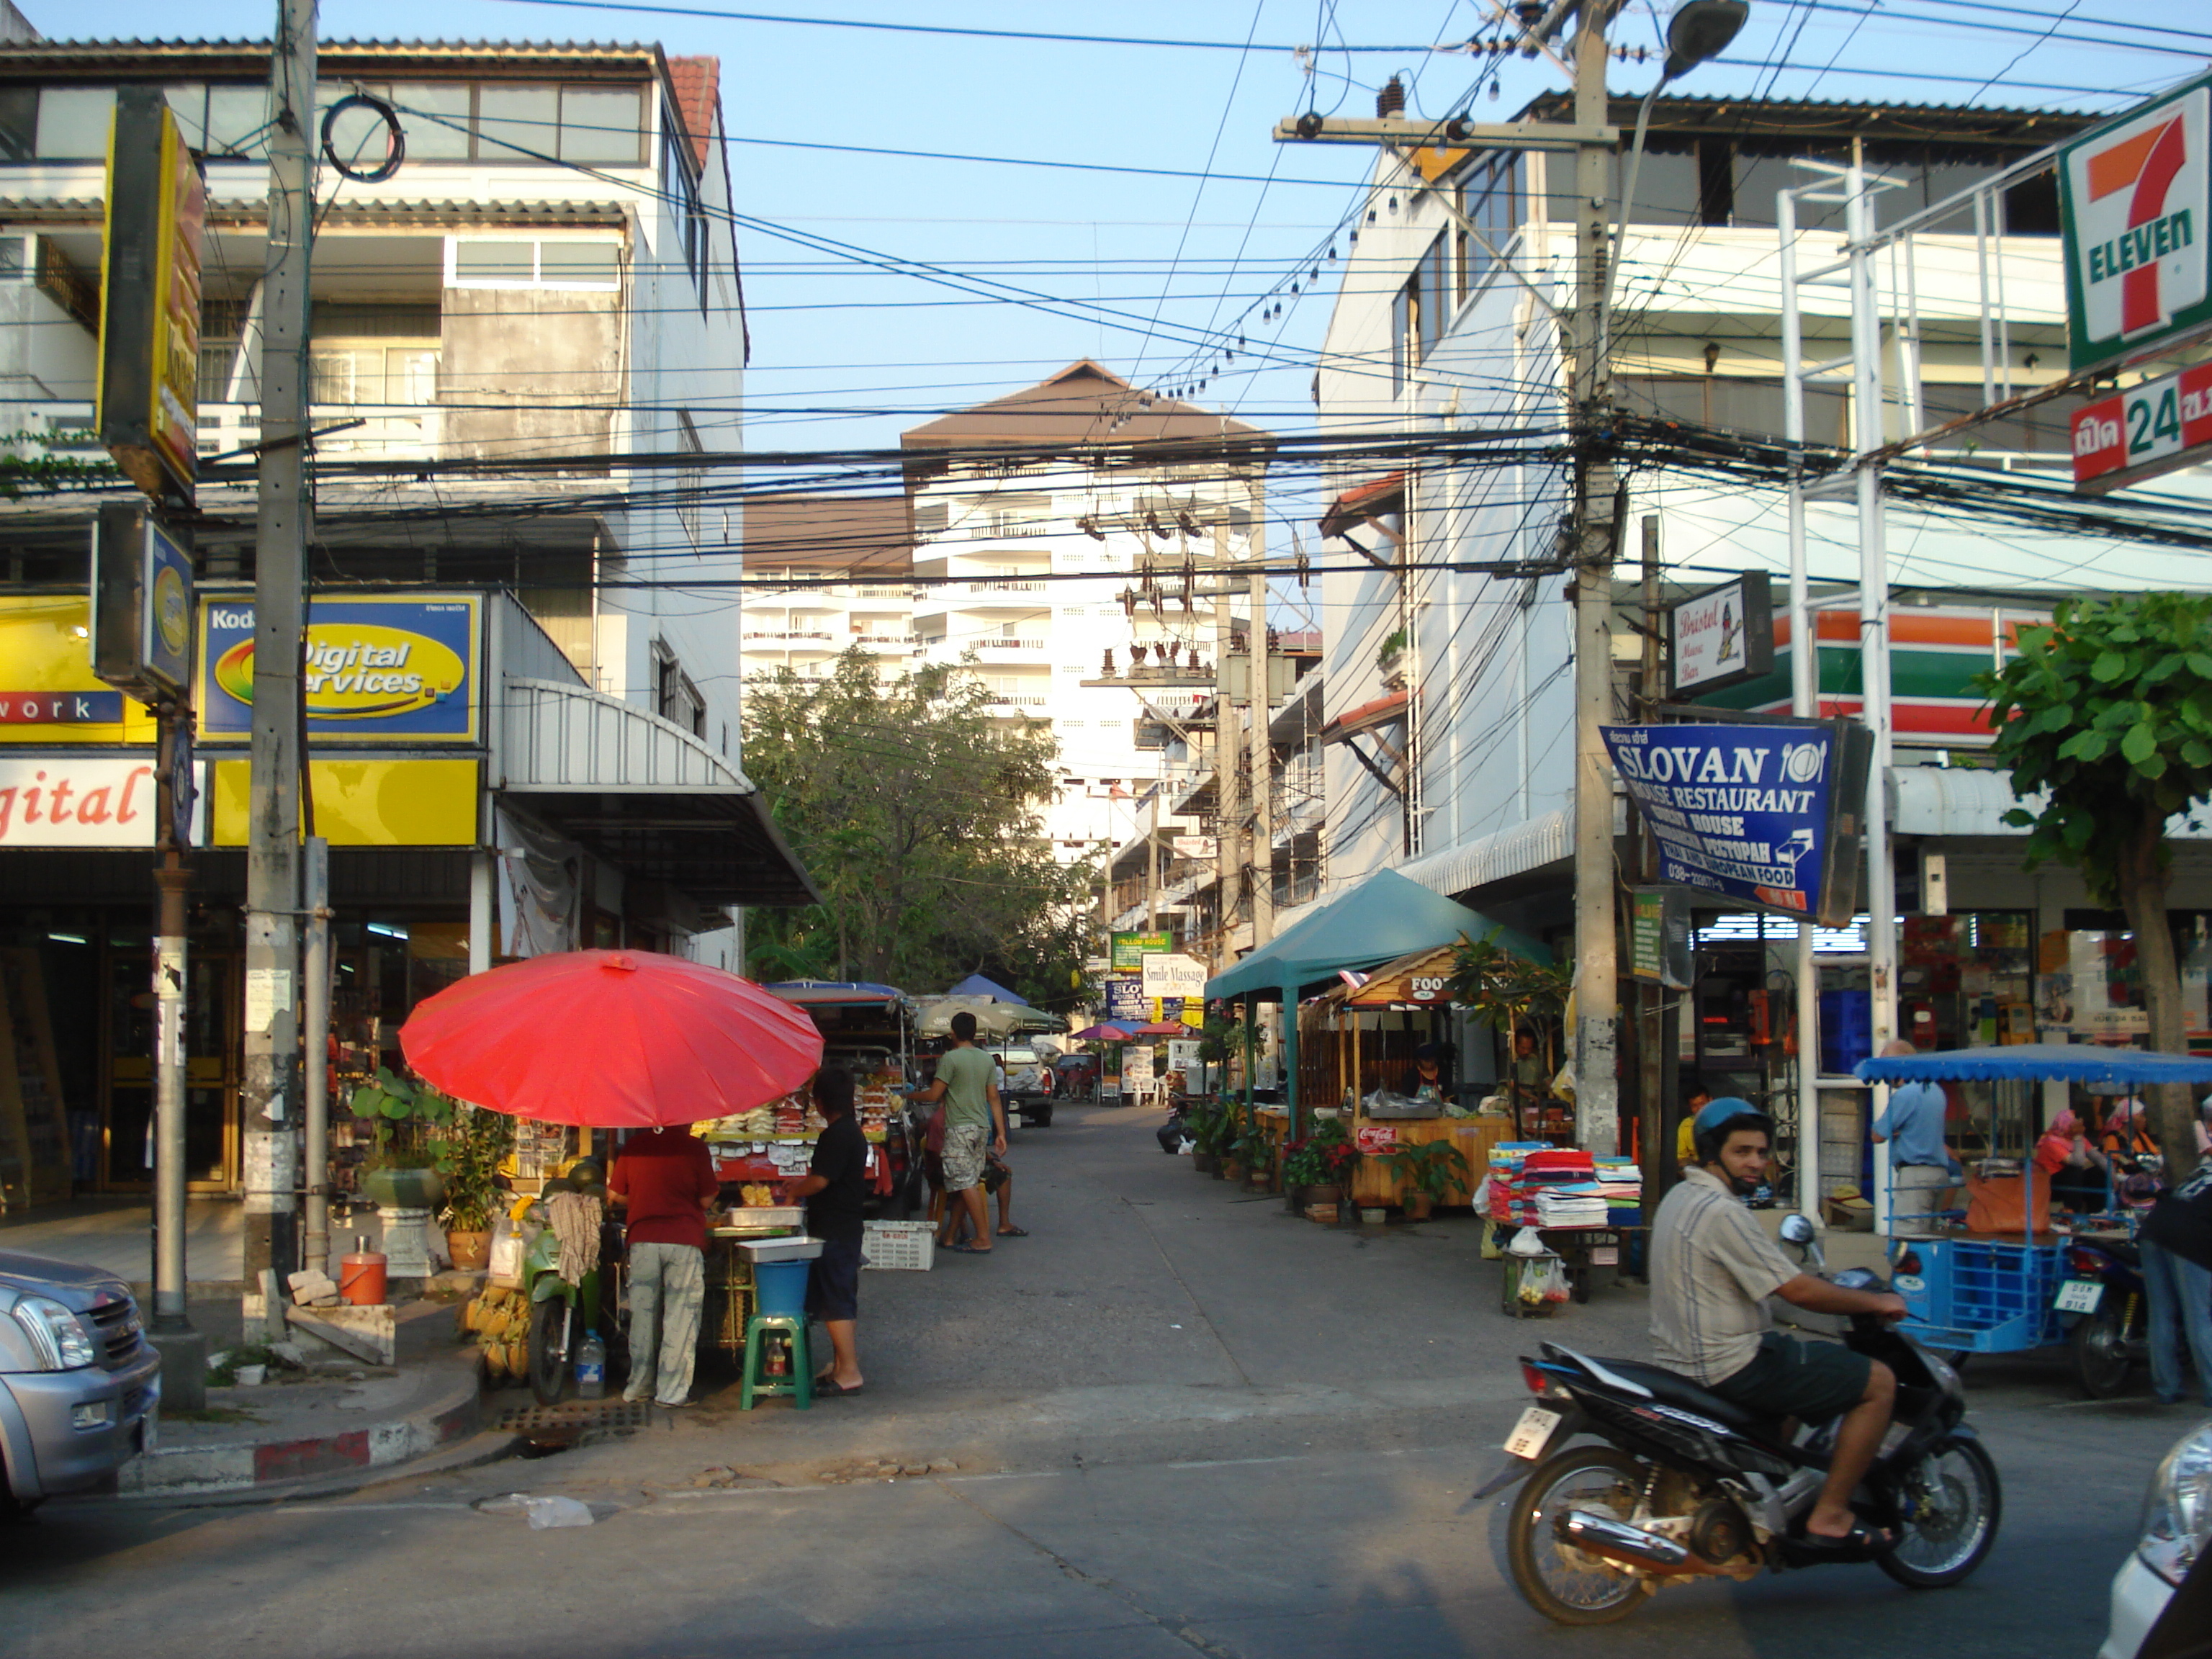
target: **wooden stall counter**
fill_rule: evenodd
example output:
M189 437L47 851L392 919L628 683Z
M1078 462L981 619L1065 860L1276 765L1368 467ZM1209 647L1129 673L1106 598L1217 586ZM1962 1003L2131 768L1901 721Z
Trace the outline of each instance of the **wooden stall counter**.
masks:
M1379 1121L1360 1118L1352 1125L1354 1139L1364 1155L1357 1169L1352 1192L1352 1202L1372 1206L1403 1204L1406 1185L1403 1176L1389 1162L1390 1154L1400 1148L1448 1141L1458 1150L1467 1164L1465 1180L1447 1201L1462 1205L1472 1202L1473 1191L1486 1173L1489 1155L1495 1145L1512 1138L1513 1126L1509 1117L1486 1115L1468 1118L1447 1117Z

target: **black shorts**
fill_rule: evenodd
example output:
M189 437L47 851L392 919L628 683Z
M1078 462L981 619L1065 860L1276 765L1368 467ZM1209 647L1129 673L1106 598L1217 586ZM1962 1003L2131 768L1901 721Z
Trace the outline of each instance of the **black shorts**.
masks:
M1710 1392L1763 1416L1793 1417L1808 1425L1827 1421L1851 1409L1864 1397L1870 1375L1871 1360L1832 1341L1802 1341L1770 1330L1761 1336L1758 1352L1748 1364L1722 1382L1710 1385Z
M805 1307L808 1315L825 1322L855 1320L857 1314L857 1291L861 1263L861 1242L857 1239L824 1241L821 1255L811 1263Z

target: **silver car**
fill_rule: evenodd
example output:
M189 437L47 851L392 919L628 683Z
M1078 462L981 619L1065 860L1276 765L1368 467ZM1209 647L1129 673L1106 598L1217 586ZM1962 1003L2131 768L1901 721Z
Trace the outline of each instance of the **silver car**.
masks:
M0 1462L5 1462L0 1506L25 1511L48 1497L101 1486L132 1456L151 1448L157 1431L161 1359L144 1337L137 1308L125 1284L106 1269L0 1250Z

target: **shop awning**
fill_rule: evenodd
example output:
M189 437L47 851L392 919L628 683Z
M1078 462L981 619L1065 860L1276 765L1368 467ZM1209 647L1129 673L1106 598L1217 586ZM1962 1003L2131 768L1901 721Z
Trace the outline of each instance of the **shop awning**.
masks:
M2008 1045L1867 1059L1853 1068L1861 1079L1876 1082L2063 1079L2084 1083L2197 1085L2212 1081L2212 1056L2174 1054L2091 1043Z
M1457 938L1449 944L1423 949L1385 963L1366 975L1354 969L1339 970L1348 977L1346 982L1329 993L1328 1000L1345 1006L1364 1009L1407 1009L1449 1006L1452 1000L1448 985L1455 970L1455 957L1462 940Z
M901 989L879 983L861 981L838 982L804 980L767 983L763 988L776 996L802 1007L890 1007L904 1004L910 1012L914 1006Z
M1572 809L1561 808L1476 840L1430 854L1397 867L1401 874L1445 896L1467 892L1571 857Z
M1341 969L1366 971L1416 952L1453 944L1462 934L1476 941L1496 936L1498 944L1532 961L1548 963L1552 955L1544 946L1390 870L1385 869L1308 915L1273 940L1208 982L1205 994L1209 1000L1257 992L1294 1001L1301 987L1333 976Z
M776 828L757 787L714 750L672 721L579 684L511 676L505 680L495 749L501 774L493 787L543 823L623 870L627 878L662 882L706 905L802 906L822 902L821 895Z
M947 994L954 996L981 996L999 1002L1027 1006L1027 1000L977 972L970 975L948 988Z

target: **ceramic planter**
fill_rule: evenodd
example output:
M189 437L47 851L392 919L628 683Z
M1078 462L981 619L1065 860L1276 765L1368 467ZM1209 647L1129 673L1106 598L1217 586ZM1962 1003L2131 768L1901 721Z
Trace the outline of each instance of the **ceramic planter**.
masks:
M441 1175L434 1169L401 1169L382 1168L366 1172L359 1182L362 1195L378 1205L380 1210L401 1209L435 1210L441 1203L445 1194Z
M1428 1194L1414 1193L1407 1194L1405 1200L1405 1210L1408 1220L1419 1221L1430 1218L1434 1201Z
M1210 1177L1218 1176L1219 1173L1220 1160L1218 1155L1194 1152L1192 1156L1192 1164L1196 1172Z
M453 1267L458 1270L477 1270L488 1267L492 1233L489 1231L467 1231L448 1230L447 1236L449 1254Z
M1244 1177L1244 1166L1238 1163L1224 1159L1221 1164L1218 1172L1221 1177L1233 1183L1241 1184Z

